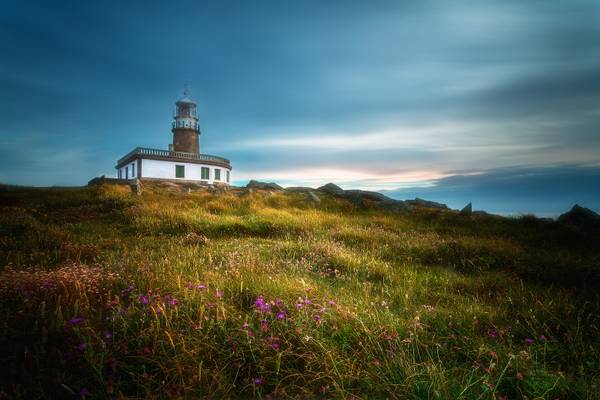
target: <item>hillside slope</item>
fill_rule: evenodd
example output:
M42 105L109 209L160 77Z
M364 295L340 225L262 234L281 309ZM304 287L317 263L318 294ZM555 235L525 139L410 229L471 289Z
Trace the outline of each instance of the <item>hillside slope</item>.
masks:
M597 290L600 279L600 237L597 231L570 224L528 218L509 219L483 215L463 216L456 212L415 206L409 213L377 208L367 201L359 203L319 191L317 201L303 192L248 190L182 192L148 185L141 196L133 195L128 186L104 186L70 189L5 188L0 194L0 360L5 367L0 377L0 398L388 398L493 399L510 398L597 398L600 390L600 304Z

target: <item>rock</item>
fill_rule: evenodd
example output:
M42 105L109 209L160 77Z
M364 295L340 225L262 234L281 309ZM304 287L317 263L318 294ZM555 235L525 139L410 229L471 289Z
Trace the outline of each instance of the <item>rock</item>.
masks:
M443 209L448 209L447 205L440 203L429 201L420 198L416 198L413 200L408 200L405 202L409 204L415 206L428 208Z
M378 192L358 190L345 190L343 194L346 197L361 200L361 201L365 199L375 201L385 201L394 200Z
M343 195L345 191L341 188L333 183L329 183L325 185L318 188L317 190L319 190L332 195L336 195L338 196Z
M600 226L600 215L592 210L575 204L570 211L559 216L558 221L564 223L566 223L582 227L587 227Z
M408 212L412 209L411 208L406 202L399 200L390 199L390 200L383 201L378 203L377 205L382 209L387 211L398 212Z
M283 189L286 192L310 192L316 190L310 187L288 187Z
M459 214L465 216L471 216L473 211L472 210L472 203L470 202L460 210Z
M250 180L248 184L247 183L246 188L262 189L269 190L283 190L283 187L273 182L268 183L266 182L261 182L254 180Z
M140 179L135 179L135 181L130 185L132 192L138 195L138 196L142 194L142 184Z
M312 191L311 190L308 194L307 199L308 200L311 202L318 204L322 202L321 201L319 197Z

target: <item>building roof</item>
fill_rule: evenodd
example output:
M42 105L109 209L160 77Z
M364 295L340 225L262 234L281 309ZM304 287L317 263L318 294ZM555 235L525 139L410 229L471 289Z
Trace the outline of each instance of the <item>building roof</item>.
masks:
M171 151L167 150L137 147L118 160L116 168L119 168L127 164L136 159L147 159L169 161L182 162L198 164L203 164L219 166L229 169L231 169L231 165L229 160L222 157L204 154L197 154Z

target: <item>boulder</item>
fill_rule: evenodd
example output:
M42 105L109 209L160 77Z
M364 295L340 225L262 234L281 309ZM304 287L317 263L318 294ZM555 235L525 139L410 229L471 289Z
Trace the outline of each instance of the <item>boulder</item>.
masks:
M346 190L342 192L344 196L353 199L362 200L383 201L394 200L378 192L359 190Z
M462 208L459 213L460 215L467 216L471 216L473 211L472 210L472 203L470 202Z
M429 201L420 198L416 198L413 200L406 200L406 204L407 203L414 206L427 208L444 209L448 209L447 205L445 204Z
M600 226L600 215L592 210L575 204L570 211L559 216L558 221L564 223L566 223L582 227Z
M261 189L268 190L283 190L283 187L273 182L262 182L254 180L250 180L246 187L247 188Z
M345 191L341 188L333 183L329 183L325 185L318 188L317 190L322 191L329 194L338 196L343 195Z
M311 192L316 190L310 187L287 187L283 189L286 192Z

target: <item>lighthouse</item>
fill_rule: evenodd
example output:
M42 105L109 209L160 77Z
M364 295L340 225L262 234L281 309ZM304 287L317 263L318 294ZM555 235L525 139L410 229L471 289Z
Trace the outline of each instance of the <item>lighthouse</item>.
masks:
M184 93L184 97L176 102L176 113L172 124L173 140L173 150L177 152L183 152L193 154L200 154L199 141L200 131L196 103L191 99L188 87L185 84Z
M232 167L230 161L223 157L200 153L200 145L199 141L201 133L196 103L192 100L187 84L184 89L183 97L176 101L176 106L171 128L172 136L172 142L167 150L137 147L118 160L115 167L117 171L117 178L125 180L137 179L146 180L164 180L187 181L211 185L230 185Z

